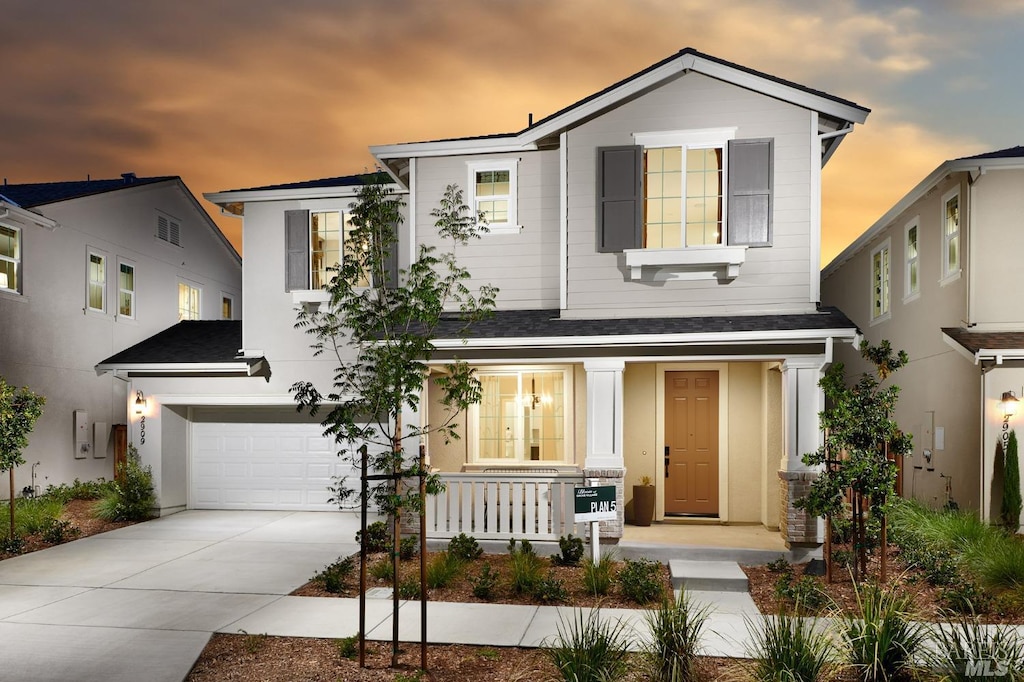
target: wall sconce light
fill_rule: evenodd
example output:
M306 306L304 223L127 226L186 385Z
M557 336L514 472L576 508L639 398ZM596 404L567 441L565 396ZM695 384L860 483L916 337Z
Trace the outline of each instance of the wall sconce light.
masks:
M1014 392L1012 390L1003 392L1000 403L1003 413L1003 417L1001 438L1003 454L1005 458L1008 447L1009 434L1008 425L1010 418L1016 414L1019 406L1019 401Z
M141 416L144 414L147 406L147 400L141 390L136 391L135 407L134 409L136 415Z

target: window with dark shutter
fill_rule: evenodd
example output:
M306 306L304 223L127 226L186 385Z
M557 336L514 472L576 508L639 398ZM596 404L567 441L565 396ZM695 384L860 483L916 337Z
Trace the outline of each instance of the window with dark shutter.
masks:
M619 252L642 247L642 146L629 146L605 147L598 149L597 206L597 252Z
M772 242L773 141L769 139L734 140L729 142L728 171L728 245L770 246Z
M309 290L309 279L310 258L309 247L309 212L305 210L287 210L285 214L286 252L286 291L294 291Z

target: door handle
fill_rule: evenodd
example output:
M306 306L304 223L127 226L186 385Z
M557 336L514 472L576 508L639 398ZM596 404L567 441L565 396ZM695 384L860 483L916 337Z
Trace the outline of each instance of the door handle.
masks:
M670 465L669 467L670 459L670 446L666 445L664 448L664 464L665 478L669 478L670 472Z

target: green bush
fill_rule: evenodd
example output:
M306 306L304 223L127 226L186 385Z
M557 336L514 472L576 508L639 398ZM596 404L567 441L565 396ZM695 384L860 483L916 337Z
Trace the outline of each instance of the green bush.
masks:
M368 566L368 572L371 577L378 581L391 582L394 575L394 568L391 559L384 558Z
M41 536L44 541L50 544L57 545L77 538L81 533L80 529L67 520L63 519L55 519L41 532Z
M992 606L992 598L973 581L965 578L940 590L939 597L946 608L954 613L965 614L981 613L988 612Z
M865 682L885 682L910 676L915 672L916 660L928 633L922 624L913 620L910 598L871 584L855 587L857 603L856 612L844 614L843 634L852 665L859 679Z
M494 598L498 582L498 574L491 570L491 566L485 563L482 567L478 575L468 577L472 590L475 597L486 601L490 601Z
M1016 589L1024 586L1024 544L1012 537L1000 535L999 540L991 540L978 546L968 557L968 564L980 583L985 587L991 589Z
M137 450L134 445L129 445L127 458L121 469L119 479L114 481L99 500L95 504L93 510L97 517L107 521L138 521L148 519L151 515L156 503L153 487L151 466L142 466Z
M709 610L707 606L697 607L685 591L681 590L679 596L675 600L663 599L658 609L646 613L645 618L652 636L645 643L644 658L650 679L656 682L693 682L698 678L697 668L701 636L707 621Z
M1015 431L1010 431L1008 441L1007 450L1005 454L1004 480L1001 504L1001 521L1008 532L1015 533L1019 530L1022 507L1018 453L1018 443Z
M366 531L366 551L372 553L387 552L392 550L392 537L387 524L385 521L377 521L368 525ZM362 536L361 530L355 534L355 542L361 544Z
M321 571L315 574L311 580L318 583L328 592L334 594L340 593L346 590L353 575L355 568L355 563L353 557L339 557L336 561L328 565Z
M625 597L641 605L653 602L663 598L664 586L661 573L662 565L655 561L645 558L633 560L626 559L625 565L619 572L617 578L620 590Z
M401 560L408 561L419 555L419 539L417 535L404 536L400 541L399 555Z
M398 589L399 598L405 600L416 600L420 599L420 580L418 575L414 576L410 576L400 582Z
M827 633L815 629L814 619L799 617L782 608L777 616L754 621L747 619L747 627L750 637L748 653L751 660L750 669L753 678L759 682L815 682L823 677L828 664L832 645Z
M780 557L766 564L766 568L770 571L776 573L789 571L793 571L789 562L784 557Z
M799 608L807 611L816 612L826 605L829 597L821 590L818 583L813 577L805 575L797 579L792 571L780 574L774 586L776 594L781 600L794 605L799 604Z
M18 535L12 536L14 537L7 536L0 538L0 553L11 554L15 555L20 554L25 550L25 543L24 538Z
M559 545L560 553L554 557L555 564L565 566L578 566L584 554L584 543L582 539L571 534L559 537Z
M609 593L615 580L614 567L615 569L614 559L611 553L606 552L602 554L596 563L589 558L584 562L583 571L583 586L587 592L596 596L603 596Z
M569 594L565 587L564 581L556 577L553 573L550 573L538 581L533 592L534 597L545 603L559 603L567 601Z
M526 539L522 540L517 548L515 538L511 538L507 547L509 555L514 555L520 554L529 555L535 555L535 551L530 541Z
M335 640L337 653L340 658L351 660L355 659L358 655L359 635L355 635Z
M15 501L15 535L22 536L40 534L58 520L63 510L64 505L60 500L46 497L38 497L36 498L20 498ZM5 519L9 518L9 503L3 503L0 507L0 518ZM6 536L9 532L9 525L1 524L0 533Z
M572 619L568 621L561 618L557 628L557 634L553 641L544 645L544 651L557 669L561 679L567 682L609 682L623 678L628 669L628 627L620 620L601 620L599 610L592 610L585 617L583 610L574 610Z
M542 559L532 552L526 553L518 552L511 555L509 563L509 575L511 591L515 594L532 594L541 580L544 572L544 563Z
M45 496L60 500L64 504L72 500L92 500L101 498L111 487L112 482L106 481L103 477L93 481L80 481L77 477L72 484L49 485L44 492Z
M461 533L449 540L448 553L465 562L474 561L482 556L483 550L479 545L476 539L463 533Z
M445 551L434 554L427 567L427 587L430 589L440 589L448 586L459 574L462 568L462 561L456 556Z

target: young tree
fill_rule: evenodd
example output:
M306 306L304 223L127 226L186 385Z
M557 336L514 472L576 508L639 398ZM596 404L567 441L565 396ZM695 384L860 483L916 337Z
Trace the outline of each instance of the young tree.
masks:
M296 325L314 337L314 355L332 354L338 363L330 390L323 395L312 382L297 382L291 389L299 406L316 414L321 407L329 410L322 422L326 433L341 446L341 454L360 466L365 458L369 468L389 476L373 490L373 500L392 523L394 591L397 606L398 554L403 510L421 513L423 502L418 488L403 484L407 479L427 476L427 492L436 492L440 485L436 476L428 476L417 456L407 456L406 442L416 445L425 434L439 431L448 439L456 439L455 416L480 399L481 386L466 363L456 360L447 364L443 374L432 381L439 388L438 398L447 410L444 422L425 426L403 423L403 408L418 409L438 326L452 318L459 322L459 335L466 336L469 324L491 314L497 289L486 284L471 292L467 284L471 274L457 263L455 250L486 231L482 215L475 214L464 204L462 191L449 184L438 207L431 213L440 237L452 246L446 251L420 244L416 260L400 274L391 255L397 244L397 227L401 222L402 201L378 178L360 188L358 205L352 211L352 231L346 238L343 261L332 269L334 276L325 288L330 298L325 310L299 311ZM342 502L354 492L341 481L335 489L335 499ZM398 664L396 640L392 664Z
M1001 502L1001 519L1004 526L1010 533L1017 533L1020 527L1020 517L1022 509L1022 500L1021 496L1018 451L1018 443L1015 431L1010 430L1004 460L1003 488Z
M45 398L32 392L26 387L17 389L9 384L0 376L0 472L8 471L10 479L10 497L9 501L10 523L10 539L15 539L15 493L14 468L25 463L21 453L28 444L28 434L32 431L37 420L41 416Z
M848 493L853 511L854 542L857 555L854 565L855 577L862 577L866 571L866 533L864 513L866 505L873 517L884 522L885 505L895 492L896 468L894 458L911 452L911 436L903 433L891 416L898 398L899 387L894 385L883 388L880 383L908 362L905 351L894 352L889 342L884 340L877 346L870 346L865 340L860 347L861 355L874 366L876 371L863 373L857 383L849 386L842 363L833 364L819 383L825 393L826 409L818 415L825 435L823 444L817 451L803 455L804 464L824 467L807 496L796 501L795 505L817 516L831 517L842 514Z

